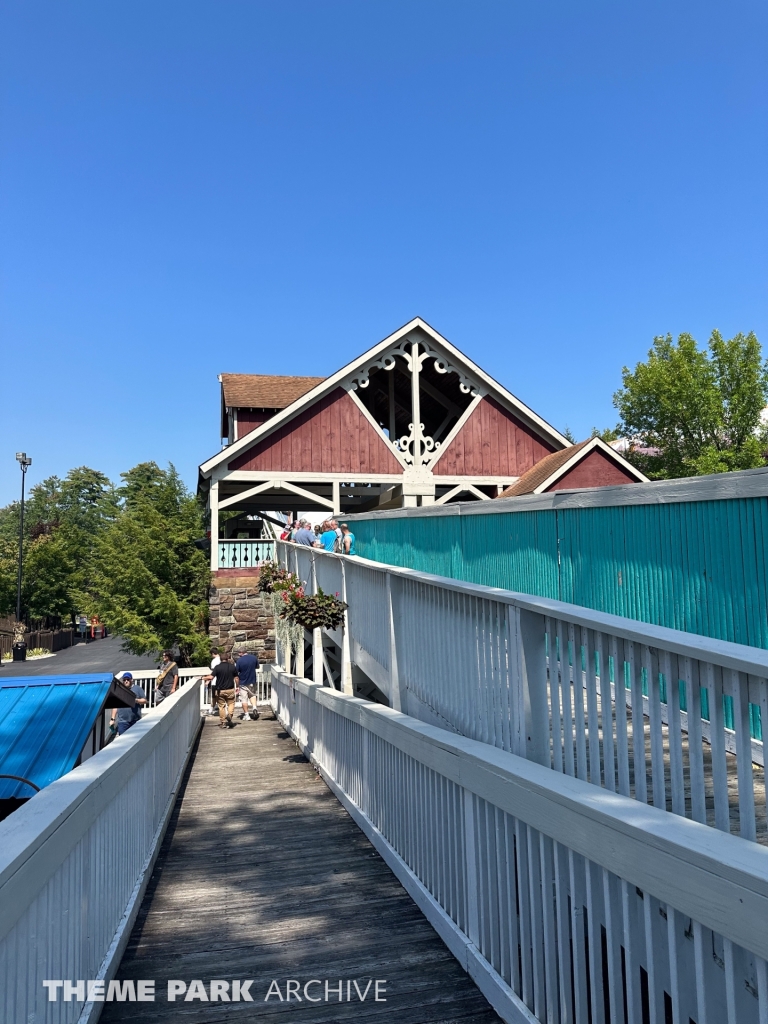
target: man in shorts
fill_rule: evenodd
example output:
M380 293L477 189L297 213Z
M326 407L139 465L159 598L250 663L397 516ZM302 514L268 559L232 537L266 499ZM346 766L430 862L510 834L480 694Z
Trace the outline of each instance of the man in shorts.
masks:
M241 650L237 653L235 666L239 677L240 697L242 708L242 718L250 717L254 722L259 716L257 709L257 686L256 673L259 666L259 661L257 656Z
M203 678L207 681L213 681L216 688L218 709L220 718L220 728L233 728L234 724L232 720L234 712L235 700L239 681L236 670L228 653L222 651L220 663L216 665L211 674Z

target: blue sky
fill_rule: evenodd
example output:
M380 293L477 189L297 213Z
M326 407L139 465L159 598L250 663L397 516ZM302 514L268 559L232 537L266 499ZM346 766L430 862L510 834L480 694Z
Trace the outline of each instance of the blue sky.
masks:
M764 3L632 2L289 2L167 0L63 3L17 0L0 4L0 333L4 369L0 406L0 504L17 496L19 474L13 453L24 448L34 459L29 483L85 463L112 476L142 460L173 461L191 486L199 463L218 449L219 371L327 375L415 315L421 315L541 415L580 437L617 421L611 399L623 367L644 357L656 333L691 331L703 344L715 326L727 335L752 329L768 344L766 293L768 70L768 8Z

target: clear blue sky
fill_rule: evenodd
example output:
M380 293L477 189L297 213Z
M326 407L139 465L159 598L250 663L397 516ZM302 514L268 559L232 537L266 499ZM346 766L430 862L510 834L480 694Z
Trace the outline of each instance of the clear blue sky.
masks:
M17 496L19 474L13 453L23 448L34 458L30 483L85 463L112 476L142 460L173 461L192 486L200 462L218 450L219 371L327 375L418 313L559 429L568 424L579 438L617 420L611 401L623 365L643 358L655 334L690 330L703 344L715 326L727 335L754 329L767 347L768 7L764 2L447 2L113 0L96 2L17 0L0 4L0 326L3 354L0 399L0 504Z

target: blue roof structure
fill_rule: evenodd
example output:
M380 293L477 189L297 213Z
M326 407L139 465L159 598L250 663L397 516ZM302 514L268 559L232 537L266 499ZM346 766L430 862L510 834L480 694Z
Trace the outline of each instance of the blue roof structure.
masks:
M95 674L0 678L0 774L10 774L24 777L42 788L72 770L109 692L114 677L110 674ZM29 786L7 779L0 779L0 798L30 798L35 793Z

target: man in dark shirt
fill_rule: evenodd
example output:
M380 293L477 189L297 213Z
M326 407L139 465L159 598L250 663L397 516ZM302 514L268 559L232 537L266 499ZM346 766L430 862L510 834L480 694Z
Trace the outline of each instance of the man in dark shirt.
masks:
M224 651L221 655L221 661L213 670L211 677L215 682L220 720L220 728L233 728L233 718L238 679L237 672L229 654Z
M257 701L256 695L257 689L256 672L259 666L258 658L253 654L241 651L237 655L235 666L239 678L240 696L244 719L248 714L253 721L258 720Z

